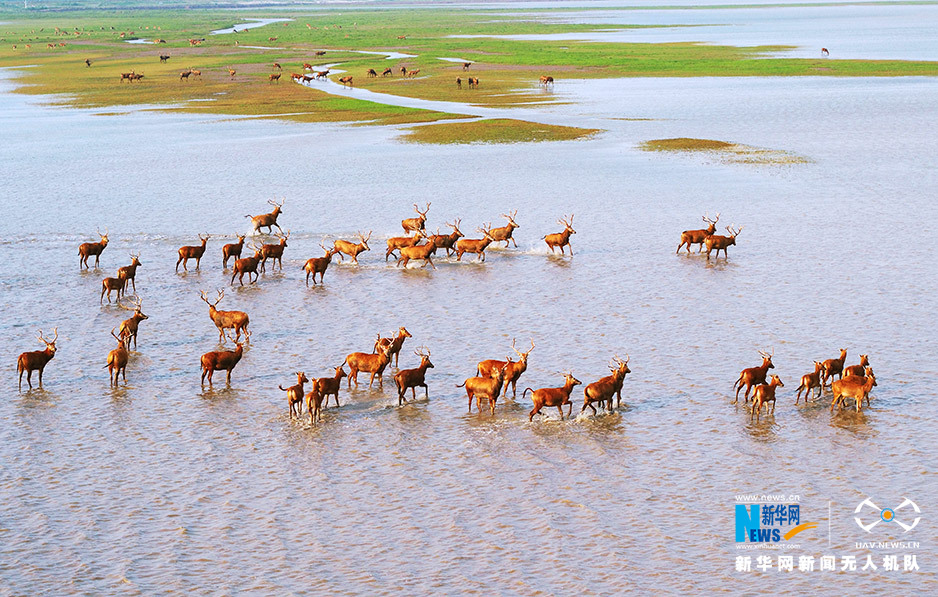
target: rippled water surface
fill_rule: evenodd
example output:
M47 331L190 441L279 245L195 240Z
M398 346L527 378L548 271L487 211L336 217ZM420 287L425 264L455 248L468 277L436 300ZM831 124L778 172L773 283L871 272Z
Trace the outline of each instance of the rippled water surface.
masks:
M0 322L7 373L0 383L0 592L8 594L242 592L565 594L762 590L918 593L935 579L935 319L938 291L932 245L936 230L934 116L938 111L938 83L933 79L696 79L558 82L555 94L570 103L545 107L542 120L607 129L590 141L516 146L419 146L398 143L396 129L271 122L144 112L109 115L48 107L15 94L7 72L0 86L0 202ZM868 495L882 505L912 498L923 508L923 524L903 538L884 531L874 538L919 540L919 573L735 573L734 495L745 492L801 495L802 519L819 522L794 555L860 555L853 542L871 539L853 523L853 508ZM229 287L219 251L272 198L286 198L280 224L291 232L282 272L268 270L256 286L229 289L221 307L249 311L254 335L230 386L199 387L199 354L217 348L217 333L197 292ZM495 416L467 412L462 383L480 359L505 357L514 338L537 343L518 389L559 385L559 371L571 370L585 384L603 375L613 353L632 356L621 410L560 421L555 410L529 424L527 399L500 399ZM290 421L282 385L293 384L295 370L324 377L352 351L370 351L375 336L403 325L412 333L401 355L402 368L416 365L413 349L424 344L433 352L428 397L398 408L389 374L383 389L344 390L319 425ZM518 249L491 250L484 265L437 258L437 269L397 269L382 260L384 238L401 233L399 221L428 200L430 230L458 217L466 234L516 208ZM841 348L869 354L879 380L870 410L831 416L823 400L795 407L794 390L814 359L833 358ZM147 315L127 372L129 385L110 390L103 364L114 342L108 331L129 313L97 302L101 278L128 263L131 251L142 255L136 284ZM636 146L642 140L679 136L710 138L793 152L810 163L768 167L724 163L714 158L643 153ZM771 350L782 381L776 413L754 423L730 395L740 369L758 364L759 349ZM745 227L726 261L674 254L680 232L718 210L723 223ZM321 287L306 288L301 266L325 238L349 237L374 230L359 267L337 262ZM18 393L12 365L21 351L39 349L35 331L59 328L58 354L45 370L45 389ZM574 257L551 257L540 238L574 213ZM77 246L107 227L111 240L98 270L79 272ZM212 233L200 271L175 274L176 248ZM574 414L583 402L580 386L574 390Z

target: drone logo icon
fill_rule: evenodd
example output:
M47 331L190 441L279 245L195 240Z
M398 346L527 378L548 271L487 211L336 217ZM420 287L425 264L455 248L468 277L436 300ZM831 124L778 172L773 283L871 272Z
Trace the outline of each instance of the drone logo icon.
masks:
M916 527L921 519L918 515L911 524L906 524L897 519L897 511L907 506L911 506L916 514L922 513L919 506L908 498L903 498L903 502L895 508L881 508L874 503L868 496L855 508L855 514L859 514L864 507L877 511L880 518L866 525L859 516L855 517L855 521L859 527L869 533L872 532L871 529L881 522L893 522L902 527L906 533Z

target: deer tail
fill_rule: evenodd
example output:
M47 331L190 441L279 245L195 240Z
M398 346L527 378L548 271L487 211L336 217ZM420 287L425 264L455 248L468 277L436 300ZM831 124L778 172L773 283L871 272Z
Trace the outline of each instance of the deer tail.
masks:
M464 382L461 384L456 385L456 387L463 387L465 386L467 382Z
M527 386L523 392L522 397L523 398L524 398L527 392L530 391L531 391L533 395L533 390Z
M278 383L278 388L283 391L289 391L290 388L283 388L281 384L280 386Z
M733 386L734 389L738 387L738 386L741 387L742 377L741 375L736 381Z

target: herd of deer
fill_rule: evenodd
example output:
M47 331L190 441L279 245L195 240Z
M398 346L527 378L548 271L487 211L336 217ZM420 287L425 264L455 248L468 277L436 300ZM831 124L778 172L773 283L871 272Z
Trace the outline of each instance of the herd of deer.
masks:
M692 244L699 245L699 254L706 246L706 256L709 261L711 251L716 250L716 256L718 259L720 250L724 251L724 257L728 260L727 247L736 244L736 238L741 231L743 227L735 228L729 225L725 229L729 232L729 236L716 235L716 225L721 215L717 213L715 219L710 219L707 213L701 218L710 225L705 229L687 230L682 232L676 253L679 253L682 247L686 246L688 255Z

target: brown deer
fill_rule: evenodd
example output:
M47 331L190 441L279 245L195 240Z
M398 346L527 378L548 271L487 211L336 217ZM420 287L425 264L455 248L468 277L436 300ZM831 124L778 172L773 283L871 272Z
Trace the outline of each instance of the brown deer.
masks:
M822 384L822 388L828 384L828 379L833 384L833 376L836 375L842 379L843 375L843 369L847 355L847 349L841 349L839 358L834 359L830 359L823 361L823 370L821 384Z
M326 51L322 50L320 50L315 52L315 56L322 56L326 54Z
M237 243L231 243L223 246L223 268L227 269L227 263L230 258L239 259L241 255L246 235L237 235L238 241Z
M194 246L184 246L179 248L178 253L178 258L176 266L176 271L178 274L178 265L182 263L186 272L188 259L196 259L196 270L200 269L200 260L206 249L207 240L211 237L207 233L204 237L200 233L199 238L202 245Z
M865 398L869 407L869 397L872 387L877 386L876 378L871 368L867 367L865 376L848 376L832 382L831 386L834 397L832 401L830 410L833 411L834 406L838 404L842 407L845 406L847 398L854 398L857 412L861 409L863 401Z
M485 262L485 250L495 239L490 235L491 224L485 224L480 228L476 230L484 235L482 239L461 239L456 242L456 249L457 261L461 261L461 258L464 253L473 253L479 255L478 262Z
M311 71L313 70L313 66L309 63L303 63L303 67L304 71Z
M224 290L217 290L217 298L214 303L210 303L204 291L200 291L201 298L209 307L209 314L210 318L216 326L219 332L219 343L224 343L225 339L225 330L230 329L236 331L235 343L239 342L242 331L245 337L245 343L249 343L250 333L247 328L249 324L249 317L245 312L239 311L223 311L217 310L217 305L224 297Z
M185 80L188 82L189 77L192 73L192 71L187 69L188 70L182 71L180 73L180 81Z
M119 82L122 83L125 79L132 83L134 77L135 73L136 72L132 71L128 73L120 73L120 77Z
M306 394L306 399L307 409L309 414L311 427L316 422L322 421L321 412L324 397L320 388L314 381L311 391ZM300 412L302 409L302 404L300 407Z
M632 371L628 368L629 355L624 362L616 355L609 367L611 374L602 378L584 387L584 402L581 413L589 406L594 415L598 413L592 403L599 403L604 410L608 401L608 410L612 411L612 395L618 395L618 404L621 404L621 391L625 376Z
M117 277L107 277L102 280L102 288L100 300L100 304L103 304L103 299L106 292L109 303L111 302L111 290L116 291L117 303L120 304L120 300L125 288L126 283L124 279Z
M330 72L330 70L325 70L323 71L317 71L315 78L319 80L323 80L327 79L328 75Z
M772 403L772 408L771 412L774 416L776 401L776 388L785 386L777 375L772 375L769 383L756 386L753 395L753 402L751 410L751 419L753 415L759 420L763 405L767 405L768 401Z
M279 62L274 62L272 66L282 72L282 67ZM277 38L271 38L270 40L272 41L276 39Z
M516 384L520 377L526 370L529 356L535 347L535 345L532 338L530 349L524 352L518 350L515 345L515 340L513 337L511 348L518 356L519 360L515 362L508 359L508 361L492 360L485 360L478 363L477 368L477 375L481 377L489 377L493 375L495 371L506 366L503 396L507 397L507 392L509 383L511 384L513 392L513 397L516 397Z
M571 372L564 374L565 383L563 387L557 388L544 388L533 390L530 388L525 388L522 399L528 391L532 391L532 399L534 407L529 414L529 422L533 420L533 416L539 413L544 406L553 406L557 407L562 421L564 416L562 409L563 404L569 405L567 416L568 418L572 409L572 402L570 402L570 395L574 387L582 383L573 376Z
M395 362L395 368L398 368L398 360L400 351L406 338L413 337L402 325L399 329L396 335L388 338L382 338L379 334L377 339L373 348L373 353L378 353L382 347L388 347L388 352L389 360L393 355Z
M126 337L124 334L118 335L114 333L113 327L110 334L118 341L118 346L108 353L106 367L109 372L109 381L112 386L118 386L119 380L119 376L123 375L125 386L127 382L126 377L126 368L129 358L129 352L126 346Z
M402 370L393 376L398 389L399 405L400 407L405 400L405 393L408 388L412 390L412 397L416 401L416 387L424 387L427 400L428 398L428 387L425 381L426 369L435 367L430 360L430 351L423 346L414 352L422 359L418 368Z
M118 277L124 281L124 289L126 289L126 285L128 281L132 283L134 292L136 294L135 281L136 268L141 265L139 258L139 253L130 255L132 261L130 265L122 267L118 269Z
M202 378L202 385L204 386L207 375L209 384L212 387L212 378L214 371L226 370L227 374L226 379L226 384L230 386L232 370L241 359L243 354L243 343L237 342L235 351L214 351L203 354L201 358Z
M389 75L392 75L393 73L392 69L389 67L388 67L381 72L382 77L385 77Z
M464 71L468 71L472 63L470 62L464 62L463 65L462 70Z
M367 236L360 232L358 233L359 243L354 243L341 239L334 241L334 246L339 252L340 259L344 262L344 255L349 255L352 259L353 263L358 264L358 255L363 252L370 250L368 243L373 231L369 231Z
M198 77L201 81L201 71L196 69L191 69L190 67L191 76L196 77Z
M279 263L281 272L282 270L282 258L285 247L287 247L287 241L290 234L289 230L286 235L278 235L280 241L276 244L266 244L262 245L261 250L262 259L260 265L262 271L266 271L266 262L269 257L272 261L272 269L275 264Z
M424 268L428 263L434 270L436 268L432 261L431 256L437 249L436 245L432 243L410 247L404 247L400 249L401 256L397 263L398 266L402 266L406 268L411 259L424 261Z
M799 402L801 397L801 392L804 391L804 398L806 404L813 388L817 388L817 394L816 398L820 397L822 390L820 379L823 369L823 363L814 360L815 369L813 373L806 374L801 377L801 383L797 390L796 399L796 406Z
M275 82L279 83L279 81L281 77L281 73L274 73L269 75L269 83Z
M495 242L505 242L505 248L508 248L509 242L514 243L515 248L517 248L516 242L512 237L514 229L521 227L515 222L514 218L517 213L517 209L507 214L500 214L509 221L507 226L491 229L490 233Z
M291 78L294 82L298 82L302 80L304 76L304 74L300 73L291 73Z
M705 239L715 233L717 221L719 221L720 213L716 213L716 218L711 220L706 213L702 218L708 225L707 229L688 230L682 231L680 239L681 241L676 251L676 255L685 244L689 255L690 253L691 245L695 244L699 245L699 253L703 251L704 243Z
M412 247L418 244L424 237L422 231L418 231L414 236L396 237L387 238L386 263L388 259L394 252L399 250L404 247Z
M330 250L320 241L320 247L326 252L323 257L308 259L303 268L306 272L306 285L309 286L310 275L312 274L313 284L316 285L316 274L320 275L320 283L323 283L323 277L331 262L332 257L339 251L334 247Z
M756 385L765 383L768 370L775 367L772 362L773 351L772 355L761 350L759 353L763 359L761 366L744 369L733 386L736 391L733 404L738 403L738 394L743 385L745 385L744 402L748 404L748 399L751 388Z
M736 245L736 238L744 227L735 228L732 226L727 226L726 229L731 236L711 235L705 238L704 243L706 247L706 252L707 260L709 260L711 251L716 249L716 258L718 258L720 249L724 251L724 259L728 259L727 250L728 246Z
M504 381L507 370L511 362L511 358L507 357L506 363L500 368L495 369L490 376L484 377L480 376L468 378L462 383L455 387L465 387L468 395L468 411L470 414L473 401L475 399L477 403L477 408L481 413L481 401L483 397L488 398L490 405L490 412L494 415L495 408L497 400L502 391Z
M413 204L415 210L418 215L416 218L408 218L401 221L402 227L405 233L418 232L424 232L427 215L431 204L429 201L422 212L417 204Z
M340 83L346 86L353 86L353 76L344 76L346 77L341 77L339 80Z
M282 230L277 222L278 217L282 212L283 199L279 204L269 199L268 203L274 206L274 210L272 212L255 216L247 215L245 217L250 218L253 230L256 235L260 228L266 227L268 233L272 233L272 227L276 226L282 235Z
M564 230L559 233L548 234L543 238L553 254L556 247L561 248L562 256L564 253L564 247L569 246L571 253L571 257L573 254L572 247L569 240L571 235L576 233L572 226L573 214L567 218L565 217L558 220L558 223L564 226Z
M367 76L371 78L373 77L377 77L378 76L376 71L372 68L369 68L367 72Z
M108 233L107 229L103 235L98 231L100 238L100 242L94 242L84 243L79 246L80 266L84 265L85 269L90 269L87 262L90 256L95 256L95 267L99 267L99 257L108 244Z
M142 312L142 300L139 298L135 298L130 300L134 308L132 316L121 323L119 329L119 335L126 336L128 348L132 339L135 351L137 347L137 338L139 323L149 317Z
M409 78L414 78L419 74L420 70L421 69L415 69L408 71L407 76Z
M334 396L336 407L339 407L338 395L342 378L347 376L342 365L335 368L335 373L333 377L323 377L314 379L314 388L316 388L328 407L328 396Z
M358 352L349 354L343 364L348 364L350 368L348 387L350 388L353 381L358 389L357 377L359 370L371 374L369 388L371 388L376 375L379 381L379 387L383 388L383 372L390 361L389 346L380 348L377 354L373 354Z
M253 245L251 249L255 251L253 257L240 258L236 260L232 269L232 275L230 283L233 287L234 278L237 276L241 285L243 286L243 275L248 274L250 284L255 284L259 276L257 269L261 256L261 249ZM251 280L251 274L254 274L254 280Z
M843 368L842 377L853 376L864 376L867 368L869 365L869 359L868 355L862 354L860 356L860 362L858 365L854 365Z
M551 85L555 82L552 76L541 75L539 79L539 83L544 86Z
M447 223L446 225L452 228L453 232L445 235L437 234L429 236L428 240L438 248L445 249L449 257L454 251L454 246L457 241L464 236L461 232L458 227L461 222L461 219L457 219L452 223Z
M294 412L298 419L302 413L304 393L304 384L310 381L303 372L296 372L297 378L297 384L284 389L282 385L278 385L279 389L287 392L290 414L290 419L294 418Z
M19 381L18 391L21 391L22 379L23 372L26 372L28 385L29 389L32 390L31 377L33 371L38 369L38 380L39 388L42 388L42 377L44 368L49 361L54 357L56 352L57 326L54 330L54 338L50 341L45 338L41 330L39 330L38 339L47 347L43 350L39 351L29 351L20 354L17 360L17 370Z
M477 88L479 84L479 79L475 77L468 77L468 86L470 89L475 88Z
M227 70L230 78L232 78L236 75L237 71L234 69L228 68Z

